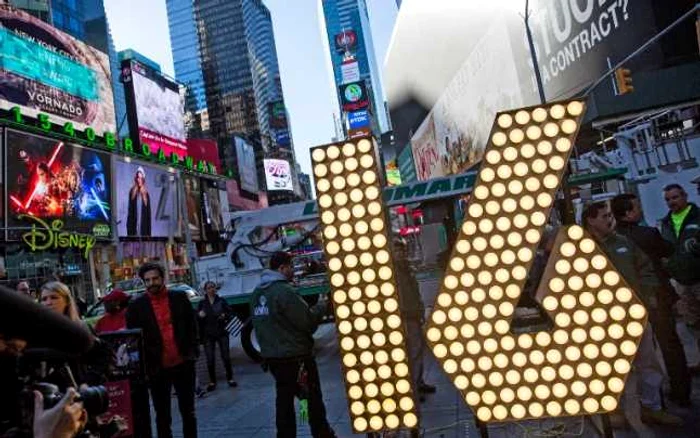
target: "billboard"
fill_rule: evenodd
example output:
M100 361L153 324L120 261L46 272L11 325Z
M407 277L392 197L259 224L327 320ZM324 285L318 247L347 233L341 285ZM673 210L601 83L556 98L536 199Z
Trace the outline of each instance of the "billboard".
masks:
M275 141L278 147L286 147L288 148L291 144L291 139L289 131L287 129L283 130L279 130L275 132Z
M57 219L62 220L66 230L87 233L95 232L100 237L108 237L112 217L110 156L104 153L60 141L13 131L6 130L7 161L15 164L7 167L8 227L27 226L27 221L19 218L20 215L29 215L46 221Z
M265 159L264 162L267 190L270 191L293 191L293 186L290 163L286 160L274 159Z
M341 84L347 84L360 81L360 76L359 63L355 60L347 60L342 63L340 67L341 69Z
M161 168L137 162L129 162L116 160L116 170L115 187L117 210L117 229L119 237L167 237L178 234L177 223L178 214L177 207L177 187L175 181L175 175Z
M370 128L369 127L365 127L365 128L356 129L352 129L348 130L348 139L353 139L363 137L371 136L372 132Z
M225 189L225 183L223 182L202 179L202 198L203 216L202 214L204 232L207 239L218 239L225 228L223 221L223 213L220 192Z
M357 35L354 30L348 29L341 32L335 35L334 39L336 51L342 52L347 51L351 51L355 49L357 44Z
M72 122L77 129L84 130L91 126L98 135L116 131L115 115L109 59L107 55L38 19L24 12L5 5L0 5L0 108L8 109L19 105L23 114L37 118L39 113L50 114L57 123Z
M266 195L266 192L262 191L258 193L258 201L257 201L242 197L241 194L238 183L235 179L230 179L226 181L226 188L227 200L231 211L257 210L268 207L268 203Z
M287 115L285 106L283 101L277 101L269 104L269 123L271 128L276 129L285 129L288 127L287 120Z
M184 123L184 101L180 93L178 84L165 78L159 73L135 61L131 61L131 82L133 89L134 102L140 142L149 144L153 153L162 150L168 156L175 152L182 160L187 154L186 134Z
M361 110L348 113L348 125L349 129L353 130L362 128L369 127L371 123L370 119L370 115L368 110Z
M369 98L364 81L347 84L339 86L340 91L342 108L345 112L355 111L369 107Z
M221 166L217 141L205 139L186 139L187 149L187 154L194 159L195 164L196 163L203 161L214 166L217 173L221 173Z
M189 229L192 240L200 240L201 238L202 223L201 216L202 205L201 194L201 183L199 178L186 174L182 175L184 186L184 197L186 209L186 219L185 224Z
M236 154L240 179L240 188L245 191L252 193L257 193L259 190L255 152L254 147L241 138L239 137L234 137L234 141L236 150Z

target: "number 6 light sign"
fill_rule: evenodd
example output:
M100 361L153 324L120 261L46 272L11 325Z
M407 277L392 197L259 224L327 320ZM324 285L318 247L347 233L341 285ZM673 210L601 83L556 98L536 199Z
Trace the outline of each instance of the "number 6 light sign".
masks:
M497 117L468 208L468 213L455 244L426 332L430 348L480 421L485 423L533 418L581 415L609 412L616 408L646 323L646 311L641 302L596 244L581 227L571 226L560 230L537 294L547 294L542 303L555 324L553 330L513 335L511 328L513 313L524 286L557 190L560 184L584 111L584 103L573 101L501 113Z

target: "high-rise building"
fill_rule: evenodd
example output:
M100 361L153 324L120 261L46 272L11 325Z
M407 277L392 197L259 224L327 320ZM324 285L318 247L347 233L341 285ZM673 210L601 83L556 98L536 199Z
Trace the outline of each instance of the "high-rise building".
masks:
M292 169L295 163L284 104L271 13L261 0L234 0L223 2L216 0L195 0L193 9L199 44L199 51L210 132L217 139L225 168L237 169L233 135L244 137L256 150L259 181L265 181L263 158L280 158L288 160ZM278 138L282 139L284 144L279 148Z
M186 85L193 98L186 103L187 111L196 113L206 110L207 106L200 54L200 48L195 17L193 0L166 0L166 4L169 24L170 38L173 56L175 75L176 80Z
M385 106L379 66L376 60L366 0L318 0L321 2L325 23L325 27L329 45L334 78L337 87L343 84L343 63L353 57L358 63L360 80L364 82L371 97L371 109L373 116L373 130L377 136L389 130L390 126ZM346 44L339 44L340 40L343 35L352 35ZM336 88L339 102L342 102L342 97Z

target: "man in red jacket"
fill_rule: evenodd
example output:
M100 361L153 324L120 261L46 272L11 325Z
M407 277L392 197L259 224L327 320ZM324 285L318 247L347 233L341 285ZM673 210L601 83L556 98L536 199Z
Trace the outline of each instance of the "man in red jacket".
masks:
M103 299L105 310L104 316L99 320L95 326L95 330L97 334L114 331L122 330L126 329L126 311L130 297L120 289L114 289L107 295Z

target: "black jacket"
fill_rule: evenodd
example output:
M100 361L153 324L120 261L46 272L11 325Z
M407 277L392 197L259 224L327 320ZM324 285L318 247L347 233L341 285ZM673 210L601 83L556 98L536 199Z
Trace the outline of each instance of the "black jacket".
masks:
M211 337L219 337L227 335L226 326L227 319L232 312L230 307L222 297L216 295L213 304L210 302L208 297L205 297L199 304L197 312L200 325L200 332L202 336ZM204 310L205 316L201 317L198 313Z
M671 256L668 263L668 269L674 279L680 283L686 285L692 285L700 282L700 210L696 205L691 203L691 209L681 226L679 235L677 236L674 229L670 213L661 221L661 233L663 238L674 245L674 252Z
M617 225L617 232L625 236L641 249L650 259L661 284L660 292L658 297L661 302L673 303L678 299L677 295L670 283L670 276L664 265L663 259L670 257L674 252L674 248L673 244L665 240L657 229L652 227L642 226L629 222L619 221Z
M162 368L162 353L163 347L161 334L154 311L147 293L145 293L131 300L126 313L126 320L128 329L141 329L143 333L146 367L146 371L149 376L157 374ZM185 292L168 291L170 309L175 341L180 354L184 360L196 360L198 356L198 329L194 310Z
M133 199L131 196L131 189L129 192L129 199L127 215L127 236L151 236L151 205L150 196L147 192L146 197L147 205L142 205L141 213L141 217L137 217L137 210L138 212L137 204L139 201L140 196L138 194Z

